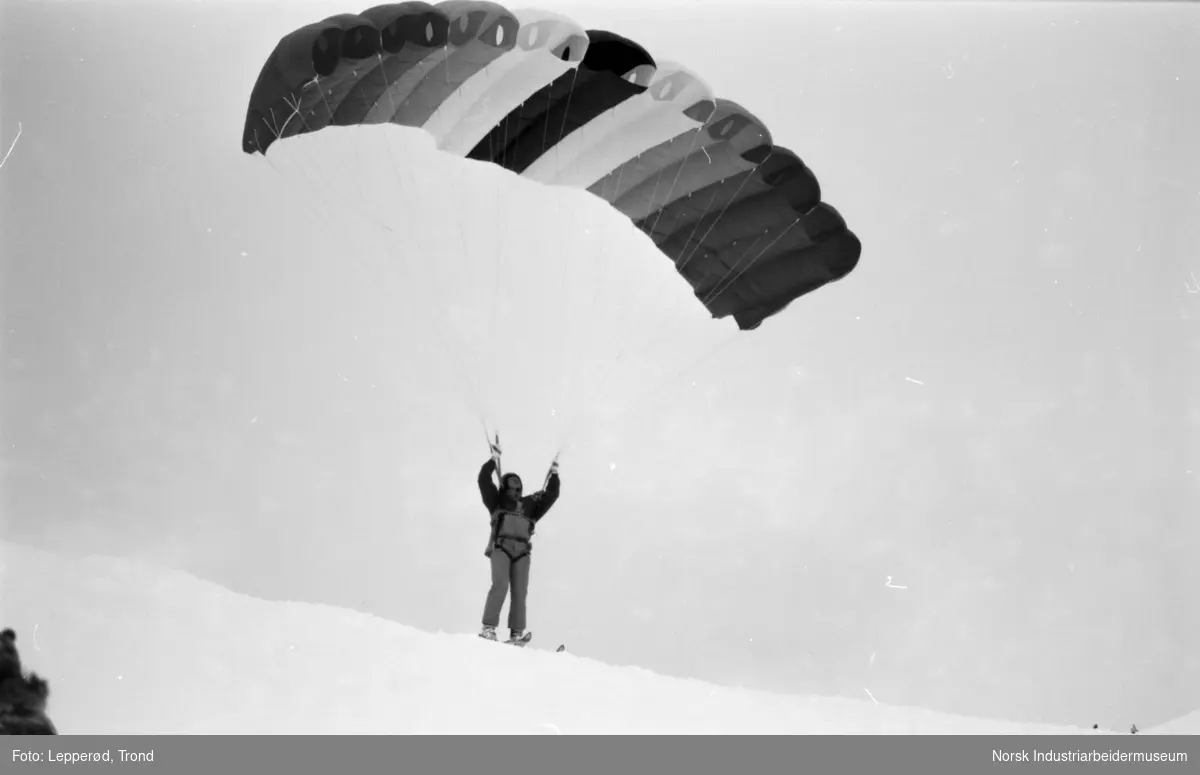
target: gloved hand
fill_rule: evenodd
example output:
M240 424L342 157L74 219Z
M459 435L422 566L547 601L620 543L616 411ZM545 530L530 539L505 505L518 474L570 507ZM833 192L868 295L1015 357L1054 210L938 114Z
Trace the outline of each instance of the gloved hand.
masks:
M558 475L558 471L559 465L557 460L552 462L549 471L548 476L554 476Z

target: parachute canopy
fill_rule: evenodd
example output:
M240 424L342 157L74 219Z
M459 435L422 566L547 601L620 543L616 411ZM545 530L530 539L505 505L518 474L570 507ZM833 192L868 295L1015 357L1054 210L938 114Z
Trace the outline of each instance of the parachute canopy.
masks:
M336 15L294 31L282 38L263 66L249 99L242 150L265 155L274 143L296 135L352 125L389 123L426 130L443 152L497 165L536 182L585 189L608 203L650 237L716 319L732 316L741 330L754 329L801 296L848 275L857 265L862 245L833 207L823 202L817 178L795 153L776 144L765 124L738 103L717 97L699 75L680 64L657 61L635 42L612 32L584 29L568 18L543 10L510 10L492 2L450 0L435 5L411 2L375 6L359 13Z

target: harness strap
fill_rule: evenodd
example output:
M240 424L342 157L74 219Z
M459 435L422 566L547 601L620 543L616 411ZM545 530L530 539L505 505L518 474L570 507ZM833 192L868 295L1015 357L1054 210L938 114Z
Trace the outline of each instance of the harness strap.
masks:
M536 526L536 522L525 514L522 506L518 505L517 509L509 509L497 508L492 513L491 549L501 549L514 562L528 556L532 550L532 539ZM506 521L509 517L521 519L527 523L528 529L528 535L515 535L509 532L503 532L508 523ZM520 551L514 557L513 544L520 546Z

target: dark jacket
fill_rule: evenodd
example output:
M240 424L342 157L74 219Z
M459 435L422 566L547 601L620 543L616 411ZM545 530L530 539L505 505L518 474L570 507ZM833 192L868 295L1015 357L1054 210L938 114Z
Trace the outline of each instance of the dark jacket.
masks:
M17 634L10 628L5 628L0 634L0 735L57 735L57 730L45 713L49 690L49 683L35 673L26 673L22 668L20 657L15 644Z
M491 516L491 536L486 553L490 556L492 548L498 543L499 514L504 511L520 511L535 526L548 512L558 499L560 490L560 480L557 473L552 473L548 478L545 488L532 494L522 496L519 504L503 502L508 499L505 494L493 481L493 474L496 469L495 461L489 458L479 470L478 483L483 503ZM526 550L531 548L528 541L524 541ZM508 475L501 477L502 486Z

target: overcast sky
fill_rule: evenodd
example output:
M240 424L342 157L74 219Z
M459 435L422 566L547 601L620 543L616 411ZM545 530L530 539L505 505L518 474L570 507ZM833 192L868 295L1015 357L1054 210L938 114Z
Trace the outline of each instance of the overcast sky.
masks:
M240 151L247 97L264 59L282 34L325 15L362 9L337 3L7 3L1 24L0 146L15 144L0 173L2 217L3 535L60 550L148 555L250 594L348 605L432 630L474 631L486 593L485 518L474 484L486 424L501 431L508 465L536 483L563 441L563 497L538 533L529 616L540 645L667 672L784 691L843 694L960 713L1054 723L1150 726L1200 706L1200 606L1196 601L1200 460L1200 150L1200 11L1187 5L799 4L754 10L744 5L542 3L639 42L658 58L683 62L767 122L776 140L800 154L865 246L858 270L746 335L735 336L671 293L670 265L604 204L431 155L419 136L397 140L413 161L387 167L395 190L381 177L340 197L299 143L275 164ZM354 205L371 201L402 234L352 227ZM596 422L564 420L595 408L624 411ZM618 365L604 357L628 346L640 355Z

